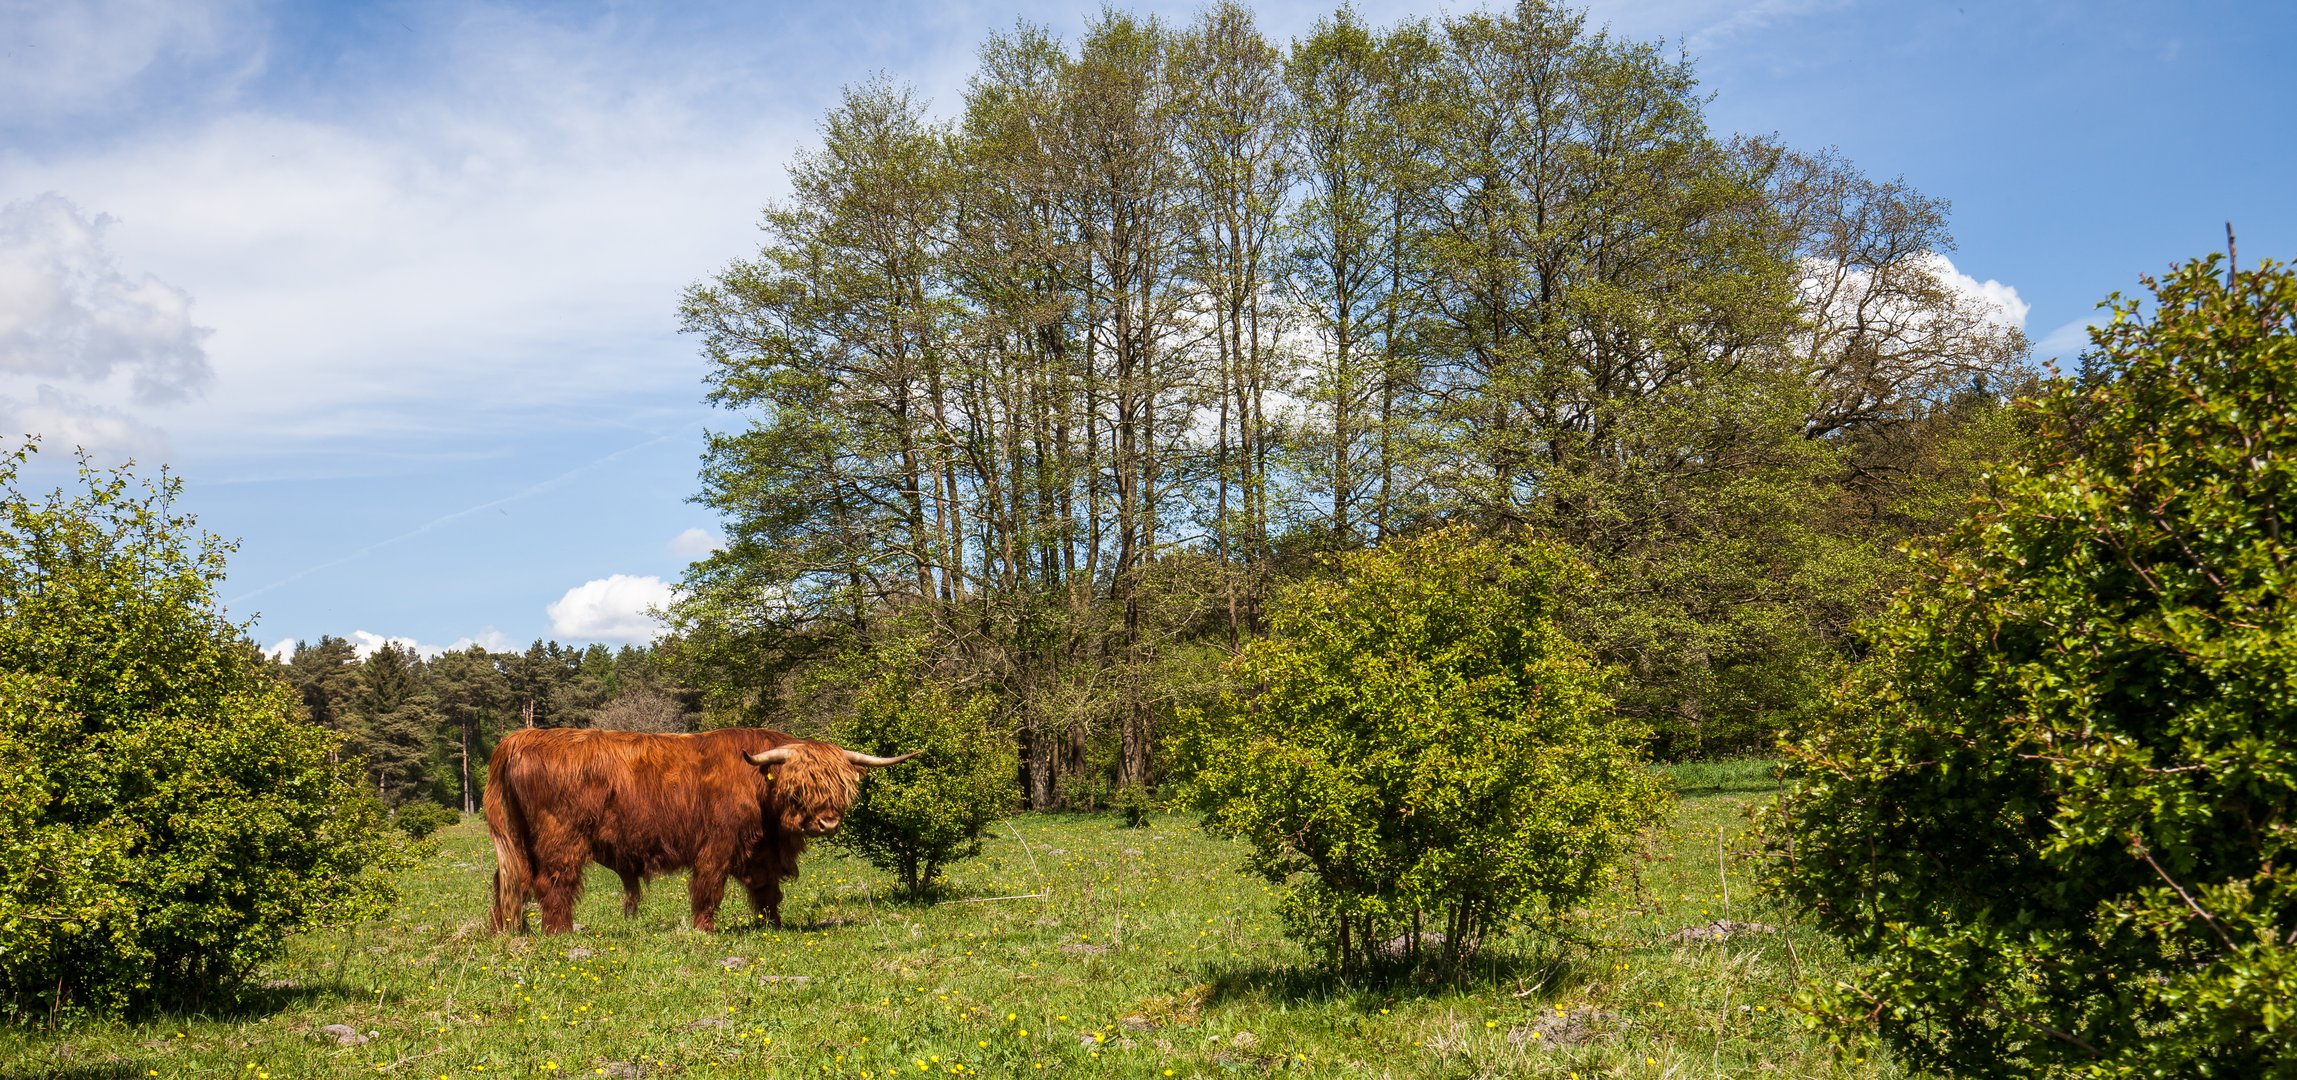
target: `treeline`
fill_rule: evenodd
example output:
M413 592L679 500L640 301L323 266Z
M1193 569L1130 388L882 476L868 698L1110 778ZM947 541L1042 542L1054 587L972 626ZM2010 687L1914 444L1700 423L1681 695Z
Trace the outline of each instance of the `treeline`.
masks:
M486 761L503 733L522 726L595 727L648 731L692 731L698 718L698 696L676 679L662 650L643 646L567 646L539 640L523 652L491 652L477 645L427 658L388 642L364 657L345 639L324 635L316 644L298 641L291 655L275 664L279 675L298 693L310 719L344 737L339 753L359 761L373 792L394 807L426 799L470 813L480 804Z
M1611 695L1675 757L1757 746L1813 698L1850 625L1903 574L1894 546L1957 515L1979 469L2020 440L2004 392L2028 379L2022 333L1951 282L1946 203L1824 153L1710 131L1690 62L1588 26L1581 13L1529 3L1377 28L1343 8L1288 45L1266 40L1246 7L1220 2L1183 26L1108 10L1072 45L1027 24L990 38L951 118L887 79L850 89L790 170L791 196L765 213L763 247L689 290L682 318L711 361L711 399L741 419L709 441L699 500L722 512L730 543L691 570L678 616L682 650L715 718L807 729L846 707L831 673L896 641L936 680L996 699L1031 806L1057 806L1104 785L1155 783L1170 718L1217 699L1222 661L1259 633L1272 584L1339 565L1331 557L1444 523L1539 534L1597 571L1561 617L1608 668Z

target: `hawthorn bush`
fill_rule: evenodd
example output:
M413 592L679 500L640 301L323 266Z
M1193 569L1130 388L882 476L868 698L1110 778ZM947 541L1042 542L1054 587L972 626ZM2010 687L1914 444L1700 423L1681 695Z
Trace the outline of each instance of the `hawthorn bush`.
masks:
M2151 304L2115 298L2079 381L2062 383L2037 403L2044 449L2024 466L1997 475L1974 513L1924 558L1927 580L1865 631L1870 660L1841 687L1830 720L1790 746L1789 786L1767 823L1771 883L1846 940L1863 974L1813 993L1816 1013L1854 1029L1871 1027L1924 1063L1976 1076L2297 1076L2297 1063L2297 550L2289 516L2297 475L2297 275L2271 264L2235 275L2213 257L2149 282Z
M938 888L942 872L951 862L978 854L983 833L1012 809L1018 764L1012 734L997 727L997 702L991 695L959 692L927 672L915 639L899 637L873 651L863 662L868 681L854 700L849 714L832 725L831 738L844 747L883 757L923 750L917 758L869 773L834 840L898 877L903 893L914 900L928 897Z
M180 482L140 483L125 470L81 469L82 491L33 498L20 491L18 476L35 448L29 444L0 459L0 1016L50 1019L73 1013L109 1014L150 1005L201 1006L228 992L297 930L365 917L391 898L386 872L401 863L401 842L385 833L381 805L362 793L355 765L332 763L338 737L304 720L295 696L218 607L214 594L227 547L172 507Z
M1269 612L1269 635L1246 646L1231 665L1234 693L1217 716L1184 715L1197 799L1211 831L1249 841L1248 869L1281 887L1281 908L1294 937L1326 951L1344 973L1420 951L1423 930L1441 932L1444 965L1454 966L1511 917L1557 919L1601 885L1623 852L1668 804L1664 784L1639 757L1647 732L1614 716L1597 667L1555 625L1553 603L1562 579L1585 572L1558 548L1534 541L1490 539L1457 527L1340 557L1334 574L1281 589Z

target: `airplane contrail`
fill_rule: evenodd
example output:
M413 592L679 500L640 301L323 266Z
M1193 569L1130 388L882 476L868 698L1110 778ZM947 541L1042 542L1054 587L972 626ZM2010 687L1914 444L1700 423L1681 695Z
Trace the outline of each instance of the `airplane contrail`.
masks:
M590 470L636 451L675 438L670 434L665 434L624 448L507 495L440 516L407 531L369 544L343 556L305 568L278 580L225 600L224 604L228 608L272 590L320 572L357 560L378 550L433 530L443 525L485 510L502 506L555 488Z

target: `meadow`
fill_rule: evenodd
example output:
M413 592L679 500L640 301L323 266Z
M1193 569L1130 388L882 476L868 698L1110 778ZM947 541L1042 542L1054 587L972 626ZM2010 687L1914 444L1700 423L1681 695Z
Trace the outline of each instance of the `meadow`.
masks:
M1363 988L1338 986L1284 937L1265 886L1236 870L1242 849L1201 833L1193 816L1166 813L1135 829L1111 815L1025 814L998 828L983 857L956 866L946 900L929 906L892 900L888 878L832 846L816 846L785 904L785 930L746 926L712 936L687 931L683 879L655 882L635 920L622 917L614 876L594 867L572 936L490 936L483 923L492 856L477 818L438 833L391 918L341 933L304 936L233 1011L122 1024L0 1029L0 1078L379 1076L477 1078L501 1076L1206 1076L1489 1077L1906 1076L1880 1053L1832 1050L1790 1004L1797 973L1820 978L1841 961L1824 939L1751 893L1741 860L1724 855L1772 785L1763 762L1677 766L1680 813L1618 884L1587 907L1576 945L1521 931L1486 950L1474 979L1452 986L1406 976ZM743 911L736 889L722 915Z

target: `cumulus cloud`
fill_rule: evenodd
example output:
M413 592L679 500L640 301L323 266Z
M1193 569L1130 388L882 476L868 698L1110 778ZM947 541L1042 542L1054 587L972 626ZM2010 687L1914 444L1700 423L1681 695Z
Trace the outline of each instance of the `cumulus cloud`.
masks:
M477 634L459 638L447 645L443 651L458 652L476 645L490 652L514 651L514 642L506 635L492 626L488 626Z
M0 206L0 373L101 384L121 372L129 377L136 399L146 402L182 400L203 387L212 377L203 342L213 331L192 323L190 294L147 273L135 278L121 272L106 247L104 233L113 220L104 215L87 216L69 200L53 193Z
M435 646L426 647L413 638L400 636L388 637L361 629L352 631L347 637L358 657L363 660L372 656L387 644L395 646L402 650L420 655L436 655L440 650Z
M0 436L11 439L20 434L39 434L55 447L84 449L101 462L115 463L131 459L150 461L168 458L168 442L162 432L123 411L48 385L40 385L29 400L0 392Z
M665 631L662 622L650 612L668 607L677 597L676 589L658 577L615 574L605 578L591 580L568 590L559 600L546 606L554 634L567 639L627 643L653 640Z
M362 629L352 631L345 639L350 643L356 656L364 661L388 644L427 659L433 659L447 652L458 652L477 644L491 652L513 651L511 639L490 625L476 635L464 636L444 646L426 643L412 637L383 635ZM292 659L299 643L298 639L289 637L261 650L264 654L282 662Z
M1929 266L1939 279L1965 298L1977 304L1982 311L1988 312L1988 320L2006 329L2023 329L2032 306L2020 297L2015 287L1990 278L1982 282L1958 269L1947 256L1932 251L1928 256Z
M696 527L686 529L668 542L667 547L673 554L690 559L703 557L725 547L725 540L708 530Z

